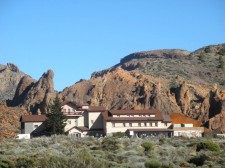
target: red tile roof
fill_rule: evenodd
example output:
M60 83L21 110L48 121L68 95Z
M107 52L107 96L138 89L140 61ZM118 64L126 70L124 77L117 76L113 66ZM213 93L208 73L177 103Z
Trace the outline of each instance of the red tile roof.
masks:
M66 131L68 132L73 129L75 128L76 129L82 132L86 132L89 131L89 128L85 127L79 127L75 126Z
M106 109L104 107L98 106L89 106L88 110L87 108L86 110L89 112L104 112Z
M47 117L44 115L25 115L21 116L21 117L20 121L23 122L44 122L45 121Z

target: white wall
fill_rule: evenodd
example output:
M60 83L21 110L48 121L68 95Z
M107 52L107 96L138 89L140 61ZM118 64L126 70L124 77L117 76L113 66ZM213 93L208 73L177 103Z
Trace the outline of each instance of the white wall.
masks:
M70 106L68 106L67 104L62 106L63 112L70 112L68 111L73 112L76 110Z
M158 122L156 121L152 122L151 123L152 126L150 126L150 122L146 122L146 126L145 127L145 122L132 122L132 123L130 122L115 122L107 121L106 123L106 127L105 131L106 135L109 134L117 132L126 132L128 128L129 129L166 129L171 126L171 123L168 123L166 126L163 122L159 121ZM157 124L155 124L157 122L158 126L154 126ZM130 123L133 125L131 126L130 127ZM125 127L124 125L125 123Z
M174 136L178 136L191 137L202 137L202 135L203 131L195 130L189 130L175 131L174 129Z
M88 121L89 129L103 129L103 118L101 112L89 112L88 115Z

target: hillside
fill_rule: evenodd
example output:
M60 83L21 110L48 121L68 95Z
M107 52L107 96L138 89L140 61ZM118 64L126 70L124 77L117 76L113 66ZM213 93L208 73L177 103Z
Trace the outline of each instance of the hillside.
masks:
M219 58L221 56L225 62L225 44L220 44L222 45L207 46L199 49L193 52L185 51L187 50L172 49L158 50L143 52L139 52L131 54L121 59L120 63L116 65L109 69L98 72L93 73L92 77L102 76L104 74L115 69L115 68L120 67L125 70L130 71L134 70L138 71L142 74L149 74L156 77L162 77L167 79L173 82L177 76L181 79L192 83L198 85L208 84L212 84L217 83L221 88L225 89L225 64L223 68L219 68L220 63Z
M62 101L73 101L81 103L87 103L92 105L103 106L109 109L143 109L156 108L164 113L179 113L197 120L203 125L213 130L218 130L225 131L225 121L223 118L225 111L224 107L225 103L225 91L223 91L225 78L225 68L219 67L220 63L219 58L225 59L225 44L210 46L204 47L191 53L184 50L158 50L146 52L142 52L131 54L121 59L120 63L108 69L98 72L93 73L91 80L83 80L63 90L60 94Z
M62 101L73 101L82 104L89 104L95 106L103 106L109 109L144 109L155 108L159 110L163 113L177 113L196 120L201 124L212 130L221 132L225 132L225 76L225 69L224 65L225 57L225 44L219 45L207 46L192 52L184 50L174 49L158 50L134 53L125 57L117 64L108 69L98 72L94 72L90 80L82 80L71 86L64 89L59 95ZM37 114L38 112L45 113L48 105L54 98L56 94L53 81L54 73L50 70L43 74L41 78L37 81L19 71L19 70L13 63L6 66L1 65L0 77L2 82L0 95L4 103L8 99L7 103L8 106L18 107L22 107L33 114Z

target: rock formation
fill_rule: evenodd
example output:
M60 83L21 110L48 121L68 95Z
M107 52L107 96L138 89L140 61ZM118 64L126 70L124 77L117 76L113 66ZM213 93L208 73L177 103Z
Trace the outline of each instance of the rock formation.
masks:
M2 65L0 65L0 84L1 82L0 89L0 101L5 102L7 100L12 100L12 99L14 95L18 84L20 80L25 74L19 70L19 69L16 65L8 63L6 66Z
M218 53L225 48L225 44L220 45L204 47L191 53L183 50L158 50L146 52L135 53L127 56L120 61L120 63L108 69L98 72L93 73L90 80L84 80L79 82L74 85L63 90L60 96L63 101L72 101L87 104L104 106L109 109L143 109L156 108L164 113L171 113L173 112L183 114L188 117L198 120L202 124L213 130L219 129L220 131L224 132L225 128L225 123L223 126L223 103L222 96L219 94L220 90L224 88L221 81L225 81L224 69L218 69ZM220 85L217 89L213 84L215 81Z
M53 71L49 70L47 72L43 74L41 78L36 82L31 79L32 78L27 77L23 77L19 83L16 93L13 99L12 105L17 106L22 106L27 108L27 111L31 112L35 115L40 109L41 113L45 113L47 108L48 104L52 102L56 95L56 93L54 89L53 79L54 75Z
M108 69L98 72L94 72L90 80L81 80L75 84L64 89L59 95L62 101L73 101L82 104L88 104L96 106L103 106L109 109L144 109L155 108L164 113L178 113L194 119L211 130L219 132L225 132L225 90L225 68L219 66L218 57L225 59L225 44L219 45L207 46L193 52L189 52L184 50L158 50L134 53L125 57L116 65ZM5 66L0 65L0 80L3 84L0 88L0 99L3 100L11 99L15 95L10 105L23 107L35 114L39 111L45 113L48 105L54 99L56 94L53 84L53 72L50 70L41 77L37 82L20 72L15 65L9 64Z

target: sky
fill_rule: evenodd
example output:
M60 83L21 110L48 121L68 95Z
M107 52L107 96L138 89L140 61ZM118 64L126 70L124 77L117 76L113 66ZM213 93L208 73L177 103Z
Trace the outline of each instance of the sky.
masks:
M54 86L57 91L62 91L64 88L72 85L81 79L90 79L92 72L99 71L108 68L118 63L120 59L134 52L145 51L159 49L184 49L193 51L204 46L225 43L225 0L106 0L19 0L0 0L0 64L14 63L18 66L20 70L37 80L49 69L54 70Z

